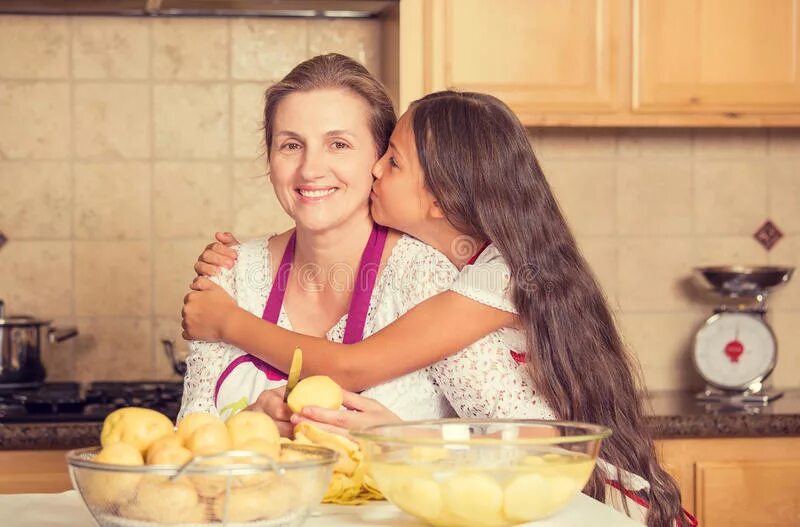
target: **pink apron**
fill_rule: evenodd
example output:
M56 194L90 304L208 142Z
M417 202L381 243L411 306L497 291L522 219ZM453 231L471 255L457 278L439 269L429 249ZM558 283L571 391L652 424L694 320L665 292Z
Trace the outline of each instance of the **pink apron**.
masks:
M282 385L286 379L286 375L258 357L242 352L225 367L216 384L214 394L215 405L221 417L226 419L254 402L263 391ZM343 344L351 344L362 340L368 310L388 232L386 228L375 224L369 239L363 251L355 282L343 338ZM296 241L295 233L292 233L285 250L263 312L262 319L276 325L280 314L294 257Z

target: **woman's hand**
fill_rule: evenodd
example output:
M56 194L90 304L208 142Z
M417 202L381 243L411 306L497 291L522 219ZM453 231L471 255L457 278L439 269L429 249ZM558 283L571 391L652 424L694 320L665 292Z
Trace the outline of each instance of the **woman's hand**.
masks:
M306 406L300 413L291 415L291 423L295 425L303 421L308 421L325 430L347 436L349 430L354 430L374 425L402 421L397 416L381 404L375 400L344 390L343 395L343 406L348 410L331 410L314 406Z
M221 341L224 329L230 318L239 308L234 300L223 288L204 277L198 277L190 284L193 291L184 296L184 305L182 311L182 318L183 338L187 340L200 340L210 342Z
M289 421L292 413L288 406L283 401L284 386L278 388L263 391L255 402L246 408L247 410L258 411L265 413L271 417L277 426L281 436L290 438L293 437L293 431L294 425Z
M231 247L239 244L238 240L230 232L216 232L215 237L216 241L206 246L194 266L194 270L198 276L212 276L216 275L220 267L224 267L228 269L232 268L238 255Z

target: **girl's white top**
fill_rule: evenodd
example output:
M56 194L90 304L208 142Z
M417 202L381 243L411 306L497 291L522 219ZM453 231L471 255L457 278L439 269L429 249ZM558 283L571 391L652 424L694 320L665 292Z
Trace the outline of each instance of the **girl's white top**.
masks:
M535 393L525 367L515 361L501 335L497 332L486 336L467 348L430 366L364 391L363 395L377 400L404 420L454 416L477 417L553 418L551 410ZM449 287L459 272L444 255L419 240L403 235L393 248L374 288L364 330L364 338L385 327L414 306ZM212 279L221 286L237 301L238 305L257 316L261 316L272 285L272 276L267 237L247 242L238 247L238 257L233 270L223 269ZM179 417L196 412L218 413L214 400L214 387L224 368L244 351L228 344L194 341L189 344L191 353L187 359L188 370L184 382L183 402ZM342 342L347 318L345 314L325 336L332 342ZM282 308L278 322L279 327L292 330L290 320ZM281 386L286 381L275 381L268 388ZM251 391L248 387L242 387L243 396Z

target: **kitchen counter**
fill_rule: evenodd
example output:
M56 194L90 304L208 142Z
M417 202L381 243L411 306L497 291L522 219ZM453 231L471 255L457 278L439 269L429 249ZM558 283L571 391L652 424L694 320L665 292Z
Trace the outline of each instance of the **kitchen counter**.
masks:
M652 392L650 402L654 415L648 418L656 438L703 438L800 436L800 390L787 390L782 397L766 406L734 411L729 409L706 410L702 405L695 402L693 392ZM59 449L67 449L98 445L102 423L88 422L88 423L0 424L0 450Z

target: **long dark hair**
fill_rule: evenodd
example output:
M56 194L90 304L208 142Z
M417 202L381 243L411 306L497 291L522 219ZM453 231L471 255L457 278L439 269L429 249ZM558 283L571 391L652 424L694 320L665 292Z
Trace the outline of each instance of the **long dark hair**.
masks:
M651 485L647 524L652 527L666 527L682 521L679 488L657 461L653 441L644 418L642 387L637 369L622 342L604 296L582 255L535 157L524 128L506 104L488 94L447 92L433 93L412 104L412 129L426 184L448 220L458 231L477 240L491 240L511 267L512 295L526 337L528 366L534 385L560 419L590 422L610 427L614 434L602 444L601 457L608 462L645 478ZM605 500L604 476L596 469L583 492L601 501Z

